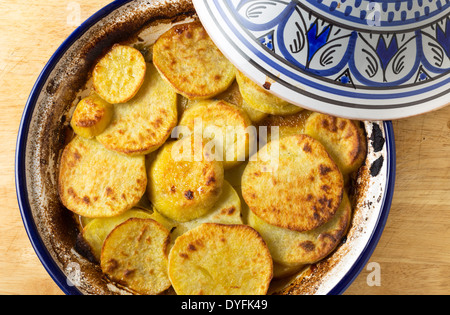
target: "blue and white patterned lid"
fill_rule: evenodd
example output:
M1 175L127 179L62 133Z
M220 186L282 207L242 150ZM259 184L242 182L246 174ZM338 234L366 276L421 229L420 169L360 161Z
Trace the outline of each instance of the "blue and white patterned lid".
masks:
M246 75L262 86L267 82L271 83L271 91L276 95L290 102L309 109L347 118L365 120L390 120L421 114L450 104L450 0L223 0L193 0L198 15L213 40L226 56Z

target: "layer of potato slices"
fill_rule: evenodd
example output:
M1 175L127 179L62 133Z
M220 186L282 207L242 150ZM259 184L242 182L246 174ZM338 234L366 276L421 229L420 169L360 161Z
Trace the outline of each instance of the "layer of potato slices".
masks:
M143 83L146 71L146 65L144 57L137 49L124 45L116 44L96 65L92 73L94 90L106 101L112 104L124 103L128 101L136 95Z
M265 242L255 230L245 225L226 225L207 223L185 233L177 239L169 254L169 276L174 289L178 295L262 295L266 294L273 276L273 262Z

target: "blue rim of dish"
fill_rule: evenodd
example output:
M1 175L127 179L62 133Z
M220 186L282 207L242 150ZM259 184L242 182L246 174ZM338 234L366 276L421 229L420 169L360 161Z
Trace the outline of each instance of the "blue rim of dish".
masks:
M94 25L102 19L117 9L134 0L116 0L98 11L77 28L61 45L52 56L45 66L32 89L26 104L20 125L16 145L15 170L16 192L20 210L23 222L30 241L38 257L46 270L54 281L66 295L83 295L76 287L68 285L66 276L55 262L43 242L40 236L32 215L27 192L25 158L28 133L32 116L40 93L49 76L58 62L71 46Z
M66 276L56 263L43 242L33 218L29 201L26 180L26 171L25 158L28 133L33 113L39 96L44 85L57 63L70 47L87 31L96 23L117 9L134 0L116 0L98 11L77 28L61 45L49 60L39 76L32 90L25 106L18 132L15 161L15 183L18 202L23 223L30 241L36 254L47 272L65 295L83 295L76 287L68 284ZM343 293L359 274L371 256L377 245L385 226L392 201L395 179L395 148L393 127L392 122L386 120L384 124L388 153L388 168L386 189L381 211L375 228L368 243L358 259L351 269L329 293L329 295L339 295Z
M361 272L362 270L369 260L377 246L386 225L392 203L395 188L396 168L396 150L393 126L392 122L386 121L384 124L386 143L387 153L387 167L385 193L376 226L369 240L361 254L348 272L332 290L327 295L339 295L343 294Z

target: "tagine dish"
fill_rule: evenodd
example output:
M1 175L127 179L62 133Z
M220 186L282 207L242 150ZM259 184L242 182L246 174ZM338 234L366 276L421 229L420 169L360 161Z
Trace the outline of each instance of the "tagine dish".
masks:
M83 90L76 99L70 115L70 128L59 164L58 191L62 203L78 223L77 251L101 269L105 280L132 294L229 295L269 295L278 280L300 274L327 257L343 242L352 223L354 186L360 169L366 161L368 140L362 123L306 110L270 94L270 83L259 87L229 61L214 44L200 22L194 18L168 26L152 41L141 35L136 40L116 43L106 51L96 63Z

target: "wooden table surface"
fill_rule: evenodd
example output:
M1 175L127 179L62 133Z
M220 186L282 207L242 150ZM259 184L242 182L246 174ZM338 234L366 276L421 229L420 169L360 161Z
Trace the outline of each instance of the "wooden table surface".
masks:
M380 268L380 286L372 286L372 269L366 267L348 289L346 294L450 294L450 106L422 116L394 122L397 150L397 178L393 204L385 230L377 247L369 262ZM76 27L78 15L81 22L111 1L104 0L77 1L57 0L37 1L15 0L1 0L0 5L0 120L1 143L0 154L0 199L3 209L0 218L0 294L21 294L58 295L62 293L43 268L33 250L22 223L16 197L14 177L14 160L17 132L26 100L38 75L52 54Z

